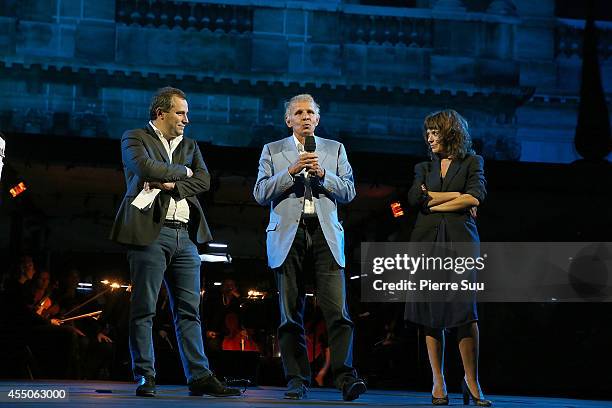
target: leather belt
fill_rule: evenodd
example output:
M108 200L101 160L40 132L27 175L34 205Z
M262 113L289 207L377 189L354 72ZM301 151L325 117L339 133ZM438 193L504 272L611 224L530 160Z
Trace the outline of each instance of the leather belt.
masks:
M163 224L166 228L167 227L174 229L188 229L188 223L172 220L165 220Z

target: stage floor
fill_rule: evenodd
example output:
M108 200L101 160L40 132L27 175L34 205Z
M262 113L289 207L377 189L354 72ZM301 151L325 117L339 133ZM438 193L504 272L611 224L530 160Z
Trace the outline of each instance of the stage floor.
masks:
M242 397L221 398L207 397L188 397L186 385L162 385L157 388L158 396L154 398L139 398L134 395L135 384L122 382L78 381L0 381L0 406L32 407L71 406L83 407L101 405L116 407L169 407L204 406L208 408L227 407L292 407L307 406L340 407L349 405L368 407L414 407L431 406L429 394L419 392L370 390L359 399L349 403L342 401L340 393L333 389L310 389L307 400L291 401L283 399L283 388L273 387L250 387ZM612 407L612 401L598 401L555 398L488 395L494 402L494 407L548 408L553 407L581 408ZM43 403L8 398L9 390L55 390L56 396L59 390L66 390L69 398L62 400L45 399ZM450 405L463 405L460 394L451 394Z

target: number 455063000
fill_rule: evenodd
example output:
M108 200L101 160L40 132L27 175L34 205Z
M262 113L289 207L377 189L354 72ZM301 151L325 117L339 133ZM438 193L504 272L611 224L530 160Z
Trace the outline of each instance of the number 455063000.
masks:
M66 399L68 395L67 391L64 389L11 389L7 392L6 396L8 400L25 399L29 400L50 399Z

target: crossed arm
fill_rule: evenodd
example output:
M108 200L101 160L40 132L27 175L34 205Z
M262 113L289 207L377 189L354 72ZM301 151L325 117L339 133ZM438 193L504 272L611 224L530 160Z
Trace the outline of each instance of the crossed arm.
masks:
M125 166L143 180L163 183L177 181L187 178L188 172L185 166L178 164L171 164L153 159L148 154L141 136L133 131L128 131L123 136L121 141L122 151L122 160Z
M423 191L427 193L429 197L431 197L427 204L429 208L436 206L452 201L459 197L462 194L458 192L431 192L424 189ZM422 185L422 189L426 186Z
M485 181L483 167L483 159L479 156L475 156L470 159L465 192L438 192L428 191L424 183L426 178L427 170L427 165L421 163L415 166L415 178L408 195L410 205L423 208L429 212L456 212L469 209L472 215L476 218L476 207L479 206L486 195Z
M469 208L476 207L480 205L480 201L468 193L450 192L427 192L432 199L426 204L431 212L454 212Z
M191 169L187 168L193 174L185 179L176 181L173 186L169 190L175 199L179 200L205 192L209 190L211 177L203 158L200 150L196 142L193 142L195 146L191 165Z
M153 159L149 156L139 135L127 131L122 138L122 157L124 165L138 176L141 180L145 180L144 189L158 188L171 194L176 199L181 199L210 190L210 176L198 146L195 142L191 168L179 164L167 163Z

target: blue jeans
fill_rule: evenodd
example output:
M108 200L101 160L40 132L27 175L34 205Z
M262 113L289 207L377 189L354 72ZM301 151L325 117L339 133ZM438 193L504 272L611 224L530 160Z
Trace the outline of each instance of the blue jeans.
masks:
M190 240L187 230L162 227L159 237L149 246L130 246L127 256L129 264L132 287L129 332L129 340L134 378L138 381L144 376L155 376L154 357L152 334L153 319L156 313L156 304L162 281L165 282L170 302L181 360L186 378L190 382L210 375L209 363L204 351L199 313L200 297L200 268L201 262L195 244Z

